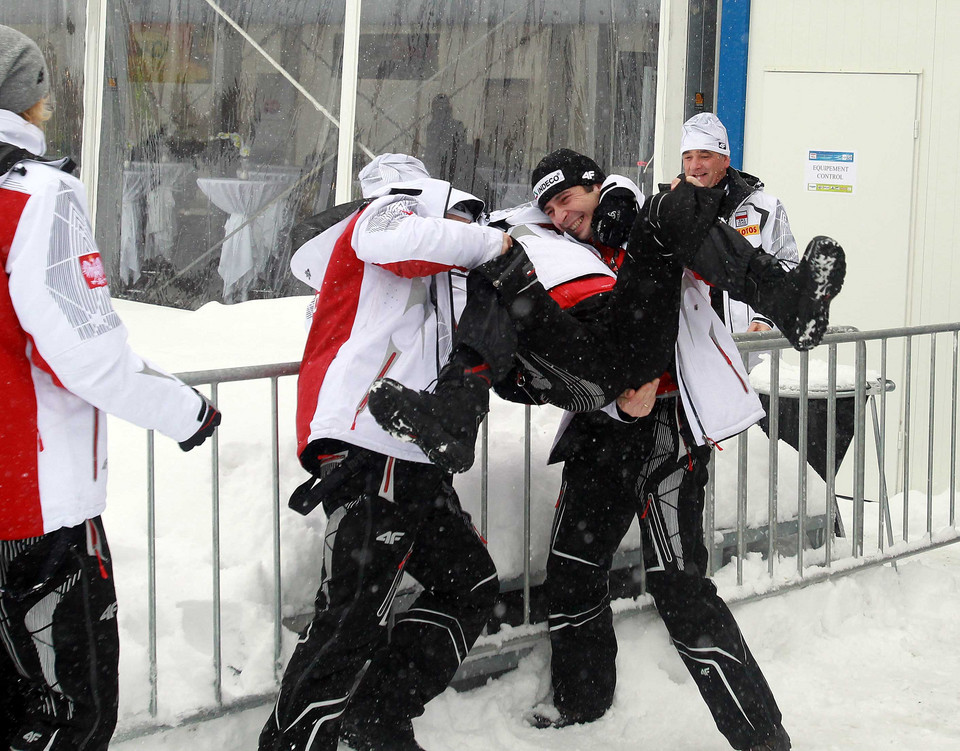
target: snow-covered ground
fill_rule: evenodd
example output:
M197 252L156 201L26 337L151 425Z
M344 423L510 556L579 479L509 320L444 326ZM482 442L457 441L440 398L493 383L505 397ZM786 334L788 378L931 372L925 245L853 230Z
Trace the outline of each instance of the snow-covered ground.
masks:
M880 568L763 601L735 606L735 613L783 708L786 725L799 749L960 749L960 720L954 716L960 661L951 647L960 635L960 550L947 549L889 568ZM547 649L539 646L515 671L471 693L446 692L415 725L427 749L639 748L718 749L726 748L656 616L640 615L621 621L620 685L614 710L598 724L559 731L535 731L522 724L521 712L543 698L548 686ZM223 385L217 397L225 418L220 433L219 520L223 695L226 701L273 691L273 523L267 383ZM184 456L170 440L157 436L156 509L158 609L157 614L159 721L173 725L199 708L213 706L212 531L209 445ZM176 372L299 360L305 336L302 324L306 298L210 306L191 313L117 301L136 350ZM111 419L109 504L105 519L117 571L121 635L121 731L150 721L146 544L146 443L143 431ZM293 378L280 380L280 476L283 612L287 617L308 611L318 582L322 513L302 517L286 509L286 497L306 477L296 462L293 431ZM491 418L491 468L488 540L502 577L522 571L522 408L503 404ZM221 719L115 745L119 749L190 748L253 749L268 708L262 707ZM543 466L559 414L541 408L532 412L532 561L542 568L560 469ZM766 518L767 439L756 429L750 429L749 517L755 524ZM737 445L731 441L717 457L718 529L735 523ZM780 519L795 515L798 458L791 448L780 445ZM747 560L744 590L737 590L733 565L717 574L722 591L731 594L765 586L765 563ZM456 483L465 505L479 523L479 467ZM823 513L823 482L810 471L808 514ZM925 530L924 503L914 503L910 529ZM296 637L285 631L283 655L288 656ZM943 527L943 512L939 510L933 528Z
M761 601L733 606L734 613L781 706L796 751L957 751L960 747L960 714L957 710L960 644L960 546L955 545L903 561L896 567L876 568ZM477 689L460 694L450 689L429 705L424 716L414 722L419 741L429 751L457 749L482 751L664 749L675 751L722 751L729 747L718 732L657 616L641 615L618 622L620 649L618 664L619 683L613 711L595 724L541 732L525 725L521 713L540 699L548 687L548 648L540 646L516 670ZM269 708L263 707L232 716L111 746L118 751L215 748L252 751Z

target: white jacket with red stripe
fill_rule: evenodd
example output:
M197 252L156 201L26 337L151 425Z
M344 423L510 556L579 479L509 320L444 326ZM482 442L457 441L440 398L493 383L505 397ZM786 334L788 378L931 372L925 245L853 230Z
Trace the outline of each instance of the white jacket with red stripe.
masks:
M689 271L685 271L681 285L680 324L675 352L677 381L685 414L697 445L718 442L741 432L762 418L764 414L758 398L750 383L740 355L727 329L711 307L708 286ZM532 204L500 212L497 219L516 226L509 233L523 240L541 281L561 307L570 307L563 302L569 297L574 302L610 290L609 277L616 277L607 265L618 269L624 255L603 259L595 246L584 244L571 235L560 235L547 227L549 219ZM634 183L624 176L612 175L606 178L602 189L612 186L629 188L637 196L638 204L644 203L642 194ZM574 417L572 413L566 413L559 427L554 447ZM614 401L602 410L615 419L620 419ZM528 237L531 233L542 239L535 242Z
M91 231L83 185L53 165L25 160L0 177L0 260L6 272L0 276L0 381L5 398L0 417L0 539L21 539L76 525L101 513L105 507L107 443L104 411L182 442L198 431L204 406L201 398L185 384L136 355L128 345L126 330L112 306L103 266ZM42 131L11 112L0 110L0 140L41 155L46 147Z
M379 427L366 408L368 390L376 379L388 376L415 390L426 389L437 377L439 366L449 352L449 304L438 313L438 303L451 300L449 270L469 270L499 255L503 234L496 229L442 219L450 192L449 182L426 179L404 184L404 189L417 194L379 194L373 201L302 245L290 262L294 275L318 291L308 313L310 328L298 382L297 431L299 455L312 440L334 438L393 457L423 463L429 461L416 445L398 440Z

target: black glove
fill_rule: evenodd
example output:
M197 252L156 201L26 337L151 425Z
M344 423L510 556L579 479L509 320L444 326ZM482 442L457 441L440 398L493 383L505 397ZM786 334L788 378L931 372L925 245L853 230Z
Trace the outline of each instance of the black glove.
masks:
M601 192L598 204L594 211L591 226L594 240L604 245L615 248L620 246L627 240L632 227L637 217L639 208L635 194L627 188L613 185Z
M221 414L213 404L199 392L194 389L194 392L199 396L202 401L201 409L198 415L198 420L201 426L191 437L179 443L180 448L186 452L202 444L212 434L221 421Z

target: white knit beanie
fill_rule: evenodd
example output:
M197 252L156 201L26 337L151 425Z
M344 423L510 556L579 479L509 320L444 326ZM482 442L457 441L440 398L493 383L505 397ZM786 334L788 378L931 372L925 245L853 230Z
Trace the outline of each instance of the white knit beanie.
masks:
M396 183L401 183L431 177L421 160L409 155L403 154L384 153L377 156L360 171L359 178L363 197L368 197L386 185Z
M692 117L683 124L683 132L681 142L681 153L692 150L706 150L729 156L730 152L727 130L715 113L703 112Z

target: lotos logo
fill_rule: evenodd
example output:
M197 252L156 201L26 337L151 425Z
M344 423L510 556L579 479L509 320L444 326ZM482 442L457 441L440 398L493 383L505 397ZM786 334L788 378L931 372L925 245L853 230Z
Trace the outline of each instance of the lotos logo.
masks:
M544 194L547 189L554 185L563 181L564 177L563 171L558 169L544 177L534 188L533 192L535 200L539 200L540 196Z
M745 237L755 235L759 235L760 233L759 225L754 224L745 227L739 228L737 230L741 235Z
M82 273L88 287L91 289L107 286L107 280L101 257L97 252L78 257Z

